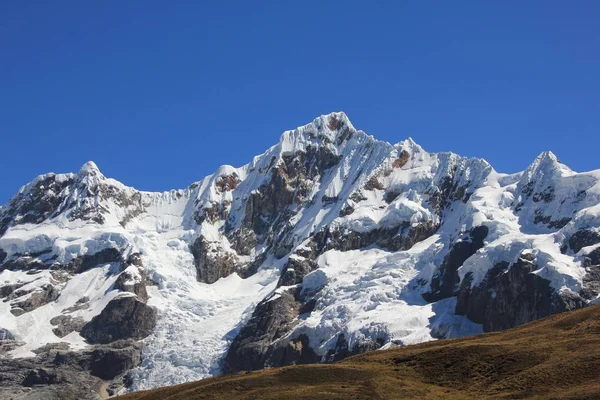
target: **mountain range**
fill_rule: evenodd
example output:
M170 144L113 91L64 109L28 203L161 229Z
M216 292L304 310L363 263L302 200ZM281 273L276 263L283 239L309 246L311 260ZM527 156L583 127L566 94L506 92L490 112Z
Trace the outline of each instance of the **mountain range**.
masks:
M429 153L410 138L392 145L354 128L346 115L338 112L319 117L309 124L283 133L277 144L242 167L226 166L184 189L158 193L140 191L104 176L93 162L86 163L77 173L41 175L25 186L0 210L0 395L12 398L95 398L182 383L227 373L296 364L336 362L357 353L509 329L554 314L600 303L600 170L578 173L561 163L552 152L542 152L524 172L501 174L483 159L463 157L453 153Z

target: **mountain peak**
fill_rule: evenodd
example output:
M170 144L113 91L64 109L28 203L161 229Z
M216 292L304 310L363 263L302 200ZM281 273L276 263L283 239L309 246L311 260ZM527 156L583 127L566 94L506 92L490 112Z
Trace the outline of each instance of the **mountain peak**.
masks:
M536 157L536 160L540 160L540 162L559 163L559 161L556 155L551 151L545 151L541 153Z
M555 154L550 151L544 151L538 155L531 165L524 171L522 180L526 182L543 179L543 177L564 176L573 174L573 171L568 167L560 162Z
M571 171L566 165L562 164L554 153L550 151L544 151L538 155L532 164L528 167L527 171L538 171L545 170L562 171L562 170Z
M325 145L331 143L338 145L349 139L356 130L344 112L332 112L332 113L321 115L308 124L300 126L293 130L288 130L283 133L280 138L279 145L283 153L293 152L303 149L307 146L317 144Z
M399 147L413 153L418 152L424 151L422 147L417 143L414 141L412 137L408 137L408 138L400 142L395 147Z
M299 127L296 129L311 134L317 133L329 137L329 139L333 139L338 135L343 133L348 130L354 131L355 129L348 117L344 112L338 111L340 112L332 112L328 114L324 114L314 119L311 123Z
M91 161L87 161L80 169L79 172L80 175L93 175L100 174L100 171L98 167L95 162Z

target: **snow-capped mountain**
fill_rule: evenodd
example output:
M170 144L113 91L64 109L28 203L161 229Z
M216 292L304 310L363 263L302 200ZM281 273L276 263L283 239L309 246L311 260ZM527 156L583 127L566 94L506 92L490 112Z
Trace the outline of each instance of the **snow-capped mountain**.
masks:
M77 174L45 174L25 186L0 212L0 374L5 373L5 391L42 382L67 386L80 378L102 391L110 380L109 393L170 385L227 372L309 362L331 362L362 351L510 328L553 313L582 307L597 301L600 290L600 170L578 174L559 162L551 152L542 153L525 171L514 174L497 173L486 160L462 157L452 153L428 153L411 139L391 145L354 128L344 113L332 113L282 135L278 143L242 167L222 166L217 172L184 189L161 193L142 192L105 177L93 162L86 163Z

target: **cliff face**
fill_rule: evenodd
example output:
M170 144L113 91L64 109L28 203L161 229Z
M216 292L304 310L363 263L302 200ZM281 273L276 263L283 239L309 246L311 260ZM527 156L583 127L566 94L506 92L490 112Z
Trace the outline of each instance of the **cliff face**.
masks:
M525 172L510 175L498 173L485 160L465 158L452 153L428 153L410 138L392 146L354 128L344 113L332 113L282 135L278 143L243 167L222 166L217 172L183 190L160 193L141 192L103 176L94 163L88 163L76 174L46 174L25 186L0 212L0 337L5 357L23 360L36 356L36 349L60 341L62 352L82 354L93 346L108 346L119 341L144 341L143 355L132 355L128 370L115 377L114 391L125 382L133 389L144 389L234 371L309 362L329 362L367 350L510 328L556 312L579 308L597 300L600 287L600 171L574 173L551 153L542 153Z

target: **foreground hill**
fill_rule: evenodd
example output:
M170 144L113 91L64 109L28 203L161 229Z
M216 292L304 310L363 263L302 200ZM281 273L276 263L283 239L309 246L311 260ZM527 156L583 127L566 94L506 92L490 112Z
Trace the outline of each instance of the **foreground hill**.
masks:
M432 399L495 398L600 399L600 305L556 315L510 330L457 339L445 340L362 354L331 365L313 365L293 366L207 379L197 382L132 394L119 398L125 400L260 399L397 399L423 398Z

